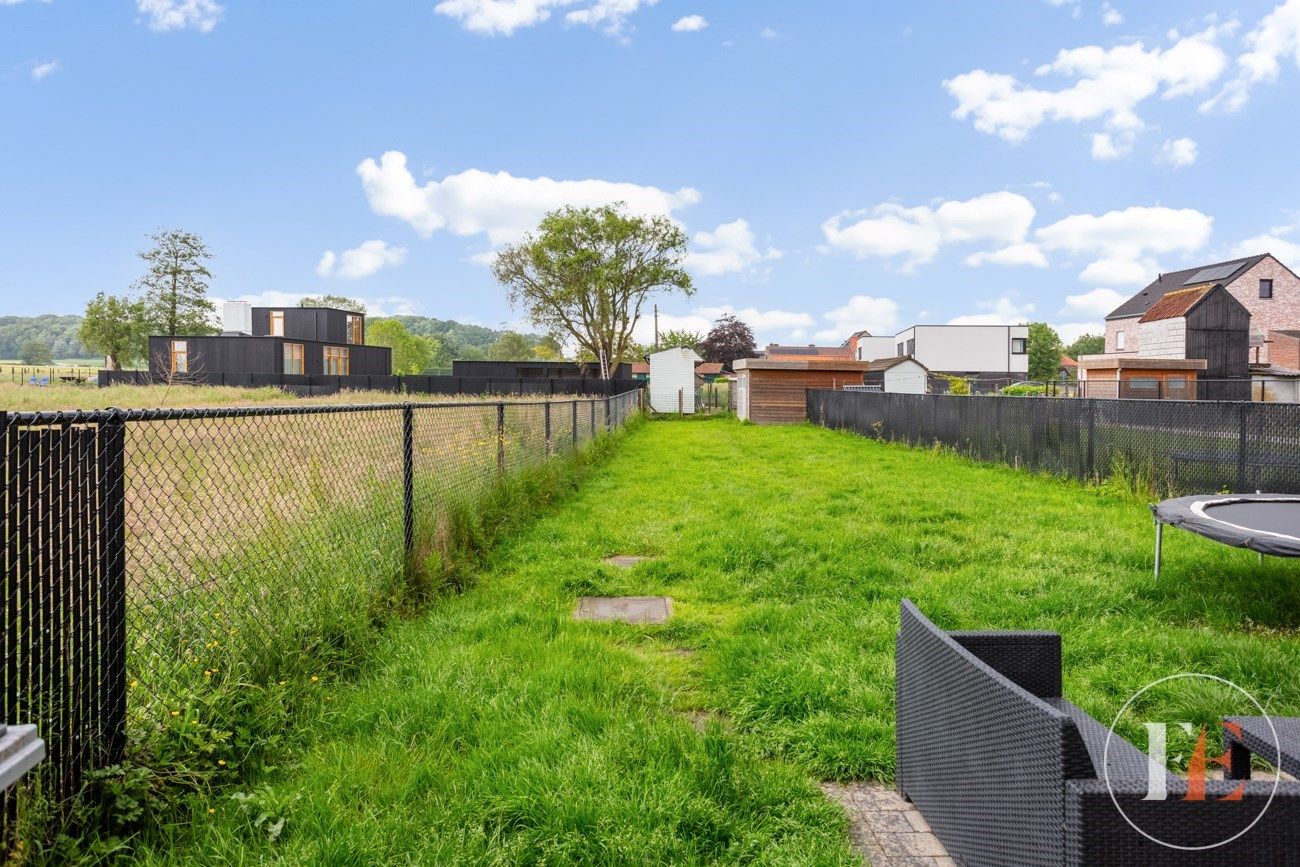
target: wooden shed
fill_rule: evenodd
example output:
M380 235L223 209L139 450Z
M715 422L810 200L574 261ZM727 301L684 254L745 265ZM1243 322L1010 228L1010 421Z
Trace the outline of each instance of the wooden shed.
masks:
M801 422L806 419L806 391L810 388L830 388L862 384L869 362L844 358L822 359L806 358L797 360L753 359L739 359L732 365L736 375L736 405L739 418L761 424Z

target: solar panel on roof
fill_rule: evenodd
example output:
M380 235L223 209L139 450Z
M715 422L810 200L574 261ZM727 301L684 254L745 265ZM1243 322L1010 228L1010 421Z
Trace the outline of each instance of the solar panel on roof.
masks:
M1221 280L1231 275L1241 267L1241 263L1234 263L1215 266L1203 269L1197 272L1184 282L1184 286Z

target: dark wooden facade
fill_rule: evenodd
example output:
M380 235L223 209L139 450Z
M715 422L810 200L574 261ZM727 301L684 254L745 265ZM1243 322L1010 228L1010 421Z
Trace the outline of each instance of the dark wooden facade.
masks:
M1217 286L1201 299L1186 315L1186 349L1184 357L1190 359L1206 359L1207 365L1201 376L1205 379L1228 379L1248 376L1250 314L1246 307L1221 286Z
M742 359L735 363L736 374L737 404L744 418L758 424L797 423L806 420L807 389L832 388L862 384L868 362L838 359L820 360L770 360Z
M149 372L156 380L171 376L172 342L178 340L186 341L189 370L176 376L192 382L220 384L222 374L285 374L285 344L302 346L303 375L325 375L325 347L346 348L348 355L348 374L356 376L386 376L392 373L391 350L387 347L354 345L281 337L216 335L212 336L154 336L149 338Z
M595 378L599 376L599 364L591 362L543 361L539 360L511 361L453 360L452 375L468 377L516 378L531 379ZM614 366L611 372L611 379L632 379L631 364L625 362Z
M252 307L252 318L253 336L260 337L274 336L271 329L271 313L283 315L283 337L301 341L314 341L342 345L357 345L365 343L365 315L335 308L265 307ZM354 319L360 323L356 333L350 332L348 323Z

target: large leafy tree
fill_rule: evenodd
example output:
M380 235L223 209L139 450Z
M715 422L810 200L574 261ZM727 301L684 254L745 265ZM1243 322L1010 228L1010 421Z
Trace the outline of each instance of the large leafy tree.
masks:
M534 358L534 343L523 335L508 331L501 335L488 349L488 359L495 361L530 360Z
M172 229L159 231L150 237L154 246L138 254L148 265L146 272L134 285L142 294L144 320L151 333L167 335L200 335L216 333L214 303L207 297L208 283L212 276L206 264L212 257L201 237L193 233Z
M119 369L132 364L143 356L141 352L142 337L147 330L144 320L144 310L142 302L123 297L109 295L101 291L88 303L80 326L79 335L81 342L90 350L105 357L105 365L109 370Z
M729 366L737 359L757 357L757 349L752 329L745 322L730 314L725 314L716 320L709 333L701 343L698 350L706 361L723 363Z
M48 343L37 339L31 339L24 342L20 348L19 359L22 364L38 366L47 366L54 364L54 358L52 350Z
M1035 322L1029 324L1028 349L1028 375L1031 380L1046 381L1055 379L1059 370L1060 362L1064 349L1061 339L1055 330L1045 323Z
M422 373L433 364L436 355L442 346L433 338L427 338L411 334L402 323L394 319L379 319L370 323L367 330L367 342L371 345L386 347L392 349L392 373L399 375L412 375Z
M701 346L705 338L703 334L683 329L672 329L659 333L658 346L652 351L677 347L689 348L701 354Z
M684 231L667 217L645 217L629 213L623 203L591 208L566 207L546 215L535 232L497 253L493 265L494 276L506 289L510 302L548 333L568 335L599 361L601 378L609 378L613 363L624 357L647 297L656 292L692 295L695 288L683 264L689 239Z
M1065 348L1065 354L1076 360L1082 355L1105 353L1105 339L1103 335L1086 334L1081 336Z

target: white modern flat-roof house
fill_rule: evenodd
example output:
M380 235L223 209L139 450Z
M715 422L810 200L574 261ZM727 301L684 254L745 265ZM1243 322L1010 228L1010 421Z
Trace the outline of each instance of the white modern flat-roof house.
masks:
M926 367L931 373L966 376L980 380L1024 381L1028 376L1028 325L916 325L895 334L891 356L910 356Z

